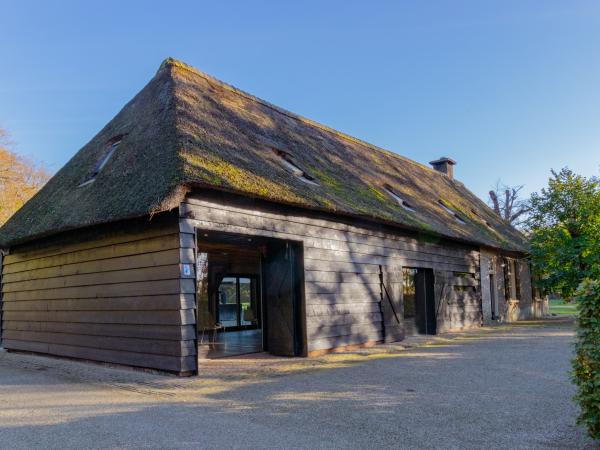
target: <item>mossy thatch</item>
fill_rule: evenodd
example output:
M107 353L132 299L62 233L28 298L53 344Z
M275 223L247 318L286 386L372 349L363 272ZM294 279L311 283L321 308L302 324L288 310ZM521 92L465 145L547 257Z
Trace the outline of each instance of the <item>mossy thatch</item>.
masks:
M499 219L486 205L459 182L420 164L286 111L225 84L178 61L167 59L161 66L156 75L142 91L50 180L47 185L0 229L0 246L5 247L62 231L156 213L176 207L189 189L196 187L218 189L295 206L370 219L478 244L514 251L525 251L522 235ZM79 188L106 152L107 144L117 135L124 135L118 149L92 183ZM307 183L284 167L281 157L284 152L287 158L313 178L316 184ZM382 189L386 184L414 208L414 212L404 209ZM452 207L467 224L460 223L439 205L439 200Z

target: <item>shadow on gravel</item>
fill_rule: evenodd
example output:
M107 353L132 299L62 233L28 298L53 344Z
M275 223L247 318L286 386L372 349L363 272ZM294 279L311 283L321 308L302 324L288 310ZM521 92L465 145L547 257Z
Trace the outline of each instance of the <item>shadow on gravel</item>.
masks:
M199 377L183 379L21 355L0 355L0 444L9 448L75 448L290 447L517 448L596 448L574 422L576 409L570 400L574 390L568 378L573 332L572 323L555 321L501 326L442 336L305 359L254 357L208 361Z

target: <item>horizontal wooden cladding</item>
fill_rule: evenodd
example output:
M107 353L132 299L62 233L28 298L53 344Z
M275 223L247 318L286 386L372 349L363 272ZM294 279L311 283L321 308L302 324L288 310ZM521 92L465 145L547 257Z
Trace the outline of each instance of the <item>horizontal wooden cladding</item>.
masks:
M434 268L441 270L468 272L475 272L479 267L475 264L469 264L466 262L455 263L449 262L435 262L427 258L422 254L420 258L414 259L406 258L400 254L396 255L382 256L352 252L327 250L311 248L304 248L305 260L314 260L360 264L368 264L397 267L425 267Z
M464 277L454 277L447 280L447 284L450 284L454 286L470 286L475 287L479 286L479 282L476 278Z
M363 323L343 324L338 324L326 326L320 324L316 326L309 326L307 329L307 337L310 339L318 339L345 336L369 336L378 335L381 331L381 323L375 322L361 322Z
M10 350L24 350L69 357L179 372L193 371L196 367L195 289L193 277L182 277L182 261L193 260L188 239L180 236L176 217L172 216L170 224L138 224L133 228L126 223L122 229L73 232L70 237L40 242L38 248L31 246L16 249L3 267L2 290L3 346Z
M196 370L196 356L180 356L156 355L145 353L138 353L123 351L83 347L69 345L13 340L7 339L3 341L5 349L36 352L41 353L87 360L111 363L176 372L186 372Z
M176 234L178 231L177 221L174 220L169 223L156 224L149 221L143 229L132 229L126 226L111 226L110 234L86 233L82 230L73 231L69 235L64 237L61 242L51 243L45 243L37 241L29 246L33 247L31 250L19 248L17 252L9 255L4 263L10 265L21 262L59 255L66 253L71 253L84 250L97 248L99 242L106 246L121 244L132 243L136 241L147 241L164 236ZM75 235L76 239L72 239Z
M152 311L190 309L195 308L195 301L194 296L190 294L180 295L170 294L172 295L162 295L138 297L125 297L107 298L44 300L12 301L4 302L2 309L5 311L129 311Z
M380 269L379 264L373 263L365 263L345 262L337 260L330 261L329 260L305 259L304 266L306 271L321 272L359 273L364 274L380 274Z
M368 284L360 282L345 283L327 282L322 282L318 283L313 282L305 284L305 290L307 295L314 294L334 294L342 296L350 295L354 297L361 295L372 297L378 297L381 291L379 283L372 283Z
M448 293L450 294L447 297L449 303L456 303L467 304L471 303L475 304L480 305L480 296L475 291L469 292L463 292L454 290Z
M227 226L258 230L265 236L269 233L276 233L270 236L293 240L297 240L297 236L320 239L324 237L332 241L343 243L349 242L362 244L381 245L391 248L423 252L449 256L461 256L466 253L478 254L473 248L459 247L455 248L417 241L418 240L386 232L376 231L360 227L343 224L335 221L294 216L288 214L282 215L218 204L192 198L188 198L180 207L182 231L193 232L193 226L203 228L202 223L212 223L222 228ZM194 215L194 219L186 219L190 212ZM193 225L188 229L184 228L186 223ZM308 239L304 239L307 245L312 245Z
M169 234L169 235L154 237L142 240L138 240L115 244L107 244L101 241L95 242L96 247L48 256L41 256L35 259L15 262L10 264L5 261L3 275L19 272L29 271L52 267L74 264L78 264L89 261L95 261L133 255L137 255L181 248L180 247L179 233ZM17 253L11 256L17 256Z
M110 324L138 324L161 325L180 325L195 324L195 319L193 310L174 311L16 311L8 310L3 312L3 318L4 322L17 321L50 322L85 323Z
M164 355L173 356L187 356L196 354L196 346L193 340L188 341L166 340L155 340L143 338L130 338L99 336L50 332L22 331L6 330L4 334L4 339L11 341L22 341L52 344L72 345L75 344L79 347L87 347L97 349L112 350L116 350L139 353Z
M445 312L446 315L463 314L468 314L473 313L480 314L481 310L480 305L475 302L471 304L457 303L448 303Z
M379 312L373 312L369 313L365 312L358 314L344 314L324 316L311 316L307 317L307 328L316 328L320 326L324 326L343 325L363 323L367 322L372 323L381 323L382 319L382 314Z
M454 311L449 314L445 315L444 321L446 326L450 326L452 328L459 326L463 326L467 324L476 324L480 323L481 319L481 311L462 312L464 311Z
M374 255L376 259L370 260L374 264L388 265L387 256L401 257L405 261L410 261L410 264L418 266L421 261L429 262L428 267L445 263L446 270L465 271L474 271L474 267L478 265L478 260L475 253L466 251L460 252L453 251L452 255L444 255L448 252L441 247L434 250L427 250L418 246L426 244L414 244L412 249L387 248L389 242L385 238L373 244L373 248L377 246L380 250L362 254L367 255ZM183 228L191 228L210 229L229 232L295 240L302 240L306 249L316 250L325 255L330 252L342 252L322 245L318 245L316 239L331 239L324 233L318 238L307 239L300 234L282 233L275 233L237 225L225 225L205 220L201 221L188 219L182 219ZM332 260L326 257L315 257L314 259ZM407 265L401 261L397 261L398 265ZM354 254L349 250L343 250L348 254ZM184 224L189 222L189 227ZM390 237L390 241L394 240Z
M380 299L379 295L373 295L373 293L353 293L344 295L320 293L306 293L305 300L306 305L322 305L339 304L354 303L375 302L379 303Z
M320 350L334 349L351 345L357 345L375 342L379 342L383 341L383 331L377 331L377 332L365 334L351 334L340 336L334 336L317 339L308 340L308 351L310 352Z
M181 233L180 236L180 247L183 248L188 248L195 249L195 234L191 233Z
M315 241L310 242L307 246L312 248L333 251L339 251L385 257L402 257L408 260L424 260L436 263L442 263L460 265L475 265L479 262L477 256L470 253L447 255L441 248L439 252L434 253L431 251L427 252L422 249L408 249L390 248L384 240L377 245L349 242L333 241L329 240L325 241Z
M20 292L34 290L42 290L72 287L79 287L95 285L103 285L132 282L145 281L171 280L180 278L180 269L178 263L169 265L127 269L96 273L91 273L62 276L51 278L38 279L15 282L9 282L5 278L2 289L3 293L14 292Z
M165 340L191 340L195 339L196 330L195 325L166 325L124 324L112 324L49 322L29 322L9 321L5 320L3 323L3 330L48 332L67 333L75 335L80 334L126 338L160 339Z
M98 260L76 263L20 272L8 273L4 274L3 279L3 283L10 283L17 282L87 274L94 274L126 270L134 268L138 269L142 268L169 265L178 265L180 257L178 249L171 249L162 251Z
M352 314L358 315L362 315L366 313L377 313L381 311L379 302L367 302L363 303L345 303L330 305L307 305L306 308L307 316L328 316Z
M377 283L379 282L379 273L340 272L334 272L312 271L307 270L305 273L305 280L307 283L330 282L346 283L350 282Z
M102 284L87 286L35 290L15 292L5 292L2 299L7 302L12 301L39 300L60 299L93 298L124 297L154 295L160 295L186 293L195 293L194 280L189 279L175 280L146 281L142 281L130 283Z

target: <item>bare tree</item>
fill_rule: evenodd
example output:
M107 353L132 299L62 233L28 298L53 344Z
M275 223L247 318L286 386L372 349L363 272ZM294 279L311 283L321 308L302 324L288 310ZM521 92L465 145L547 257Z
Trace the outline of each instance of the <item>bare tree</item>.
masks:
M489 191L489 204L502 220L511 225L516 226L522 224L526 214L530 209L529 201L524 199L520 198L520 193L525 185L513 186L507 186L498 180L492 190Z

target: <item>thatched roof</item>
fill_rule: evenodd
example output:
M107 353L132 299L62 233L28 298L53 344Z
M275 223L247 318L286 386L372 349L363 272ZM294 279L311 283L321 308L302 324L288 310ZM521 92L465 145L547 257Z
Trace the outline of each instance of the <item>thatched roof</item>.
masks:
M460 182L420 164L286 111L234 88L177 61L169 59L162 64L155 77L19 211L0 230L0 246L5 247L62 231L165 211L177 206L191 188L198 187L222 190L285 204L377 221L482 245L517 251L525 250L522 235L504 223L479 199ZM120 137L121 143L92 182L78 187L89 179L107 153L110 144ZM386 189L393 191L408 204L403 207ZM456 219L440 202L457 213L462 220Z

